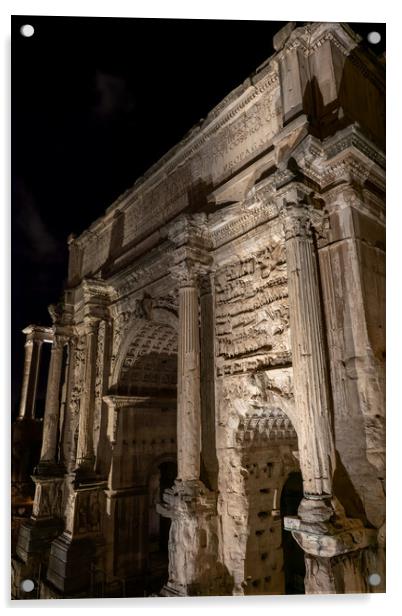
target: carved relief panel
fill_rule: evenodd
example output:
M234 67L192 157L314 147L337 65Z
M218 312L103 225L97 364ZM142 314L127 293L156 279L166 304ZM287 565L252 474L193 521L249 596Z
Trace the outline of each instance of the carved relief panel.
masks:
M286 257L283 243L278 240L264 250L225 266L217 271L215 279L216 299L216 326L218 375L238 373L279 363L284 364L289 362L290 353L289 330L289 319L287 295Z

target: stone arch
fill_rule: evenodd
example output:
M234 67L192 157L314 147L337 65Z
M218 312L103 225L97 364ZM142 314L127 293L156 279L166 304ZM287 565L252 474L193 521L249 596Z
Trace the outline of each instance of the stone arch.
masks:
M167 537L165 553L160 550L160 526L166 526L166 521L160 523L159 516L153 515L160 489L160 479L156 474L157 467L167 462L175 462L177 458L176 390L177 386L177 330L173 313L161 308L152 309L152 298L145 297L143 301L143 309L140 315L131 313L120 322L120 340L115 353L115 360L109 386L109 399L120 406L117 415L118 426L112 449L113 488L118 491L113 521L114 561L114 575L127 579L133 575L146 577L147 592L158 592L167 574Z
M141 309L131 307L118 313L114 320L115 337L117 341L111 375L109 385L112 390L116 386L123 362L131 345L139 338L146 328L165 326L176 333L177 338L178 324L178 317L174 309L163 306L163 302L159 302L149 297L145 297L141 302ZM137 305L140 300L136 300Z
M268 406L248 413L239 422L236 437L242 452L242 465L245 470L245 486L248 532L245 547L244 573L246 594L283 594L286 590L283 570L285 557L282 540L283 517L280 508L281 493L288 477L299 466L293 454L297 447L297 434L288 416L281 408Z
M279 370L225 377L220 387L219 438L223 446L219 460L220 470L219 474L221 511L224 518L224 536L225 564L234 578L236 594L285 594L284 557L282 546L282 535L283 517L280 510L280 500L283 487L290 473L300 470L297 457L298 439L296 427L293 422L295 415L291 378L291 368L284 367Z
M177 367L173 368L173 358L177 358L177 330L172 325L171 317L164 322L137 318L131 320L125 330L125 334L119 348L110 383L110 393L116 393L121 387L127 373L130 369L142 366L145 371L147 367L146 362L147 355L155 368L161 363L159 372L162 377L164 363L170 363L172 378L174 371L177 375ZM167 387L174 383L166 383ZM166 312L161 309L161 313Z

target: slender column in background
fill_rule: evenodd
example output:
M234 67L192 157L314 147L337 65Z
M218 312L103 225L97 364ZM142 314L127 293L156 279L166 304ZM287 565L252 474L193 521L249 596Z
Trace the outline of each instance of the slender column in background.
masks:
M41 353L43 343L52 343L53 339L53 329L35 325L30 325L22 331L26 335L24 369L18 420L26 418L35 419L35 411Z
M28 339L25 343L25 353L24 368L23 379L19 412L19 419L21 420L25 417L27 401L29 384L30 379L31 369L33 350L33 344L34 344L32 339Z
M56 459L60 408L60 386L63 358L64 340L56 336L52 346L49 368L44 419L42 445L40 463L46 462L55 463Z

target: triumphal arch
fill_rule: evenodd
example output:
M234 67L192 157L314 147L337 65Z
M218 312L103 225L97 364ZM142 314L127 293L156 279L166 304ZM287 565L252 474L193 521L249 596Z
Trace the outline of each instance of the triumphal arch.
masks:
M384 404L384 213L384 62L364 49L358 36L343 24L315 23L298 28L290 23L274 37L274 54L199 123L80 236L69 238L68 282L60 302L51 307L52 325L46 324L51 351L41 457L32 475L36 490L32 516L20 529L14 567L14 585L41 569L40 597L61 597L142 594L180 595L371 592L385 589ZM25 367L25 399L36 365L29 351ZM31 342L44 331L34 327L28 329Z

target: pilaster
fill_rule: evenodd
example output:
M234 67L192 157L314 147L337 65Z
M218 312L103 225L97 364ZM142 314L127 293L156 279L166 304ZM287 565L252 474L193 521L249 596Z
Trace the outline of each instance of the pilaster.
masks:
M93 418L95 391L96 360L99 319L95 318L88 318L85 323L85 340L86 348L85 371L83 398L83 402L80 410L78 439L77 450L77 468L84 473L92 474L94 470L94 466L95 458L93 444Z

